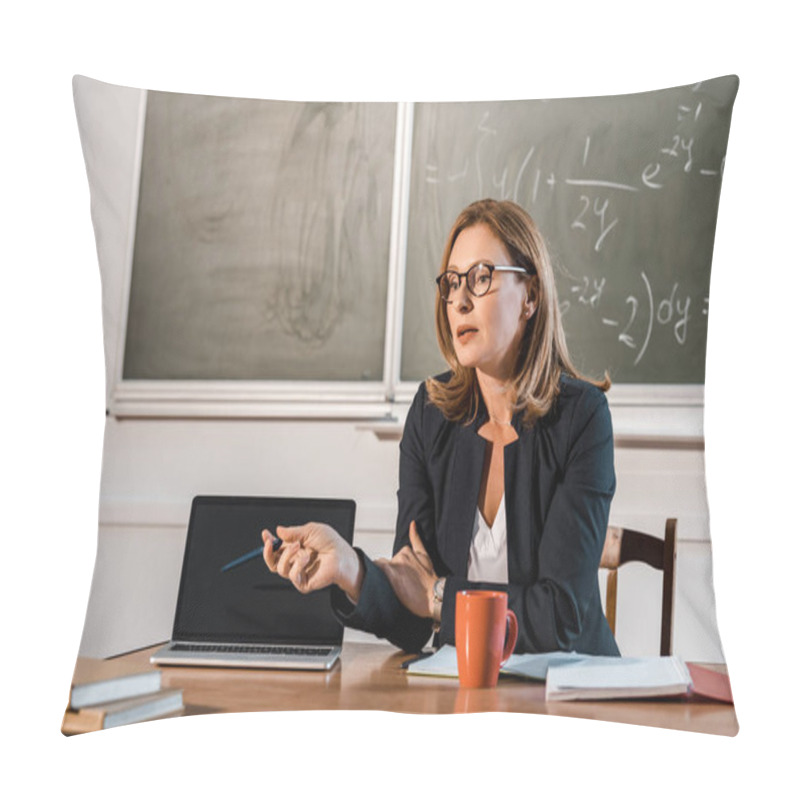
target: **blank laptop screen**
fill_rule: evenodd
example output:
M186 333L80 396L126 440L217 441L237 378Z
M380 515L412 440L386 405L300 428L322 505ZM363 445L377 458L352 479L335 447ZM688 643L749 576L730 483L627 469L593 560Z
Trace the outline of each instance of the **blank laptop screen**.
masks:
M343 629L330 608L330 588L302 595L290 582L270 572L260 555L227 571L221 569L238 557L261 546L261 530L267 528L275 535L277 525L293 526L312 521L328 523L352 544L356 503L350 500L317 500L258 498L196 497L193 502L185 551L173 636L173 640L192 641L318 644L341 644Z

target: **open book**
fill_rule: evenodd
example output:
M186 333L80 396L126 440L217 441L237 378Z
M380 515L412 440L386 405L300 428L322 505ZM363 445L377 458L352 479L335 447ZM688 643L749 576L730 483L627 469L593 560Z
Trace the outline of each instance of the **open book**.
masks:
M538 654L512 654L501 670L501 674L515 675L520 677L544 681L549 667L578 661L593 657L575 653L551 652ZM426 655L407 663L407 674L457 678L458 674L456 648L451 645L444 645L432 654Z
M589 655L572 652L550 652L537 654L513 654L501 669L501 674L541 681L545 681L545 699L549 701L566 700L684 696L695 694L731 703L730 685L726 675L691 664L687 665L679 656L655 657L618 657ZM436 652L407 663L408 674L447 677L458 677L456 650L452 645L445 645Z

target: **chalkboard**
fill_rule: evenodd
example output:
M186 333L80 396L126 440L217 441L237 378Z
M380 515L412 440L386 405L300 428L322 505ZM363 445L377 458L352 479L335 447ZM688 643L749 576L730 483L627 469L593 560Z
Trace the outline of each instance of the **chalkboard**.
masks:
M615 383L703 384L711 260L729 126L739 79L729 76L689 86L633 95L551 100L412 104L399 119L413 121L398 133L399 106L389 103L300 103L149 92L147 96L122 379L393 382L396 376L384 374L384 363L397 363L402 382L416 382L444 369L434 335L435 278L448 228L464 205L482 197L512 198L529 210L550 244L570 351L580 370L596 377L608 370ZM403 305L399 358L386 338L387 315L392 299L390 263L398 263ZM407 210L406 240L392 239L392 220L402 219ZM394 186L407 163L410 179Z
M695 85L633 95L561 100L415 104L401 366L402 380L418 380L444 367L432 330L434 284L446 236L459 211L473 200L485 197L516 200L531 213L548 241L555 265L559 297L571 354L580 370L598 377L607 369L616 383L704 383L709 285L715 227L732 107L739 79L730 75Z
M382 381L383 370L397 106L389 103L297 103L148 92L123 367L123 379L320 380Z

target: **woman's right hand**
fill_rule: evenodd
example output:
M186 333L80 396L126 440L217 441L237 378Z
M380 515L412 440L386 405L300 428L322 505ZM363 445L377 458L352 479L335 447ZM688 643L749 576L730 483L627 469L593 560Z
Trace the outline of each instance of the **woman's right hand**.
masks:
M322 523L310 522L300 526L287 527L277 526L276 535L284 542L277 552L273 552L273 536L269 530L261 531L264 544L264 561L271 571L291 581L299 591L306 593L335 584L344 591L352 602L357 603L363 581L363 566L355 550L331 527Z

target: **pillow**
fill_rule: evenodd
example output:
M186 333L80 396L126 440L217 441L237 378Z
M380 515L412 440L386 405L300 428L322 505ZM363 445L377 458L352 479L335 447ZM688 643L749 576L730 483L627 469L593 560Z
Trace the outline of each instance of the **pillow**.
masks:
M608 97L465 103L310 103L184 95L115 86L79 76L74 79L75 105L88 178L102 284L107 414L97 562L79 655L96 659L147 647L170 637L191 500L196 494L297 496L355 497L359 505L355 542L372 558L392 553L400 423L419 381L443 368L433 330L431 284L449 226L463 205L486 196L518 201L537 219L551 249L570 352L581 370L599 377L607 370L614 384L608 396L615 430L617 488L610 521L663 537L667 518L677 518L677 563L672 651L687 661L724 662L714 605L703 451L702 408L711 258L728 134L738 79L732 76L642 94ZM623 656L659 654L661 577L647 566L629 565L620 571L616 634ZM355 649L374 644L374 638L347 629L344 642ZM716 732L736 733L732 714ZM689 713L680 727L704 729Z

